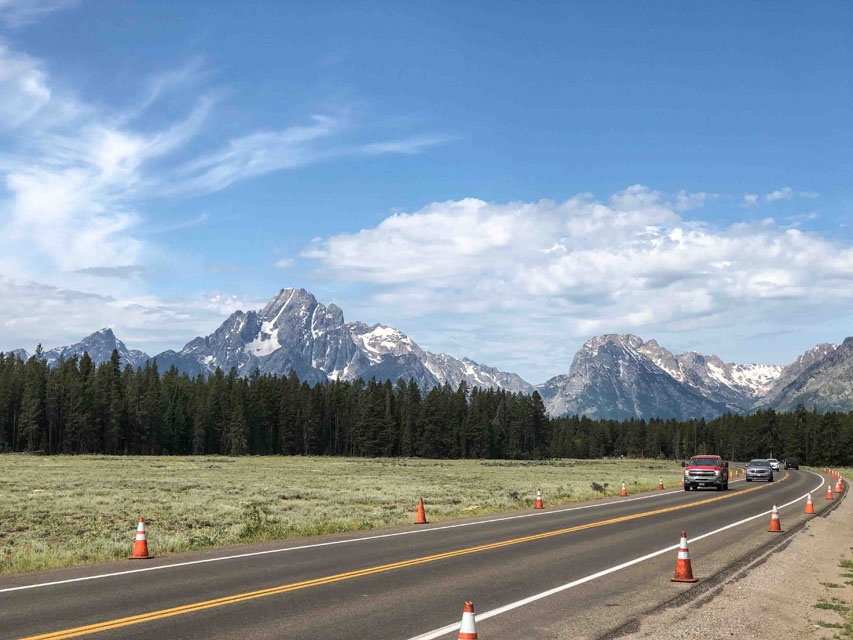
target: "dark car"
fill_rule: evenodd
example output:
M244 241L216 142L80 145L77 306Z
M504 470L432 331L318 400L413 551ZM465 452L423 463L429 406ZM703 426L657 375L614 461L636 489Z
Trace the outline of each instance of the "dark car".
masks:
M749 462L746 471L746 482L756 481L760 480L769 482L773 482L774 478L772 469L769 461L765 459L754 459Z
M785 469L794 469L799 470L799 465L797 457L790 457L785 460Z

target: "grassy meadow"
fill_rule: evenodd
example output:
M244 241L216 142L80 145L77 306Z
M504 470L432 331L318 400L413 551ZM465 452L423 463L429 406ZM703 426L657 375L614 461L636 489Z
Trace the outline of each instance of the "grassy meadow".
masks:
M383 527L413 522L418 497L423 497L429 521L532 508L537 487L541 487L547 505L577 502L619 493L624 478L630 493L656 488L660 476L667 487L679 486L682 470L678 463L649 460L566 460L540 461L388 459L293 457L149 457L0 455L0 573L15 573L123 558L131 552L137 518L143 515L148 526L150 551L155 555L226 545Z

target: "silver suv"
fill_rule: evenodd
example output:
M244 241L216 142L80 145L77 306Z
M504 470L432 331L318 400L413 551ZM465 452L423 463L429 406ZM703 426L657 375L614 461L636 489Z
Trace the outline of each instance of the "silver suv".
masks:
M754 459L749 462L746 471L746 482L757 481L762 480L760 481L774 482L773 470L768 460L764 459Z

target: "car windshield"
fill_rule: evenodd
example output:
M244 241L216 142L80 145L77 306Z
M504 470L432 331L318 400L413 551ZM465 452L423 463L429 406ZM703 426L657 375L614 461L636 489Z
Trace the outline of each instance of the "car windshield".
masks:
M768 460L754 460L750 461L749 466L756 467L769 467L770 465Z
M696 457L690 459L689 466L718 466L719 462L718 458L706 457Z
M776 459L770 459L767 461L771 463L775 462L778 462L778 460Z

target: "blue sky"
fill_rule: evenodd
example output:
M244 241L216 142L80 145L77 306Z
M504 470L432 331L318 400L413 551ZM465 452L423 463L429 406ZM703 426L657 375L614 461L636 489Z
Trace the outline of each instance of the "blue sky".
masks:
M235 308L256 308L283 286L302 286L343 308L347 319L392 324L429 349L473 358L539 382L567 370L575 349L597 332L633 332L677 351L694 349L732 361L786 363L815 343L844 339L853 302L851 231L851 9L846 2L802 3L467 3L89 2L0 0L0 297L0 349L69 343L107 324L130 346L155 353L211 331Z

